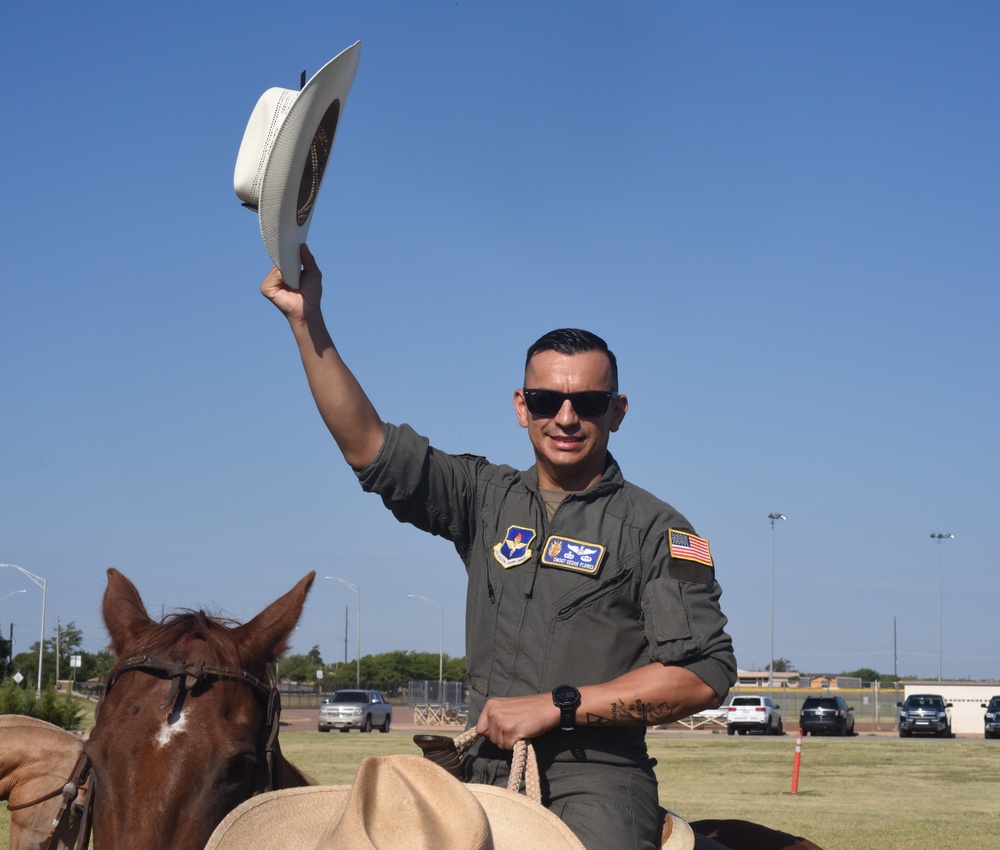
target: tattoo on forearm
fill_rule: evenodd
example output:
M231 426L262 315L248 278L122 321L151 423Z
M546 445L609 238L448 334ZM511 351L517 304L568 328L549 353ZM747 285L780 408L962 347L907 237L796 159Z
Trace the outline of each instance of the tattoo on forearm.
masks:
M639 699L627 704L623 699L609 705L609 716L587 713L587 725L591 726L614 725L656 725L670 722L675 719L675 714L680 705L663 702L657 704L641 702Z

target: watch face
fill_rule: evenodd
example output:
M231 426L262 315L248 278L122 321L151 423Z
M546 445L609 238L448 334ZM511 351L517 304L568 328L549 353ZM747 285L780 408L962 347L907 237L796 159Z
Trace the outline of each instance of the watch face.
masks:
M579 691L574 686L568 685L562 685L555 688L552 695L554 704L560 707L565 706L569 707L574 706L579 702L580 696Z

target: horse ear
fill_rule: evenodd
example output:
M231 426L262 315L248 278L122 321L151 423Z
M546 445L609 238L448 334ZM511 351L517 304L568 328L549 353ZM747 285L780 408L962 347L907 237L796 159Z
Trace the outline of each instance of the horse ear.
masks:
M102 615L111 640L111 648L116 655L120 655L140 631L152 623L136 588L132 582L116 569L110 567L107 571L108 583L103 599Z
M304 577L294 588L267 607L249 622L233 630L233 636L245 661L253 661L263 666L276 660L285 652L288 646L288 637L300 618L306 597L315 578L314 570Z

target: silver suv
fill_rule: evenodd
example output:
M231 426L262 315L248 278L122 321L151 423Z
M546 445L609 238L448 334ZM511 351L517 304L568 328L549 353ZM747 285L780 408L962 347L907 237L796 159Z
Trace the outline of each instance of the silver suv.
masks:
M774 704L769 697L757 696L734 696L728 708L726 718L728 735L733 735L738 731L741 735L756 730L765 735L784 735L783 723L779 711L779 706Z
M331 699L324 700L319 712L318 723L318 732L329 732L333 727L347 733L351 728L356 728L363 732L371 732L374 727L378 727L380 732L386 733L390 730L392 707L377 690L351 690L338 690Z

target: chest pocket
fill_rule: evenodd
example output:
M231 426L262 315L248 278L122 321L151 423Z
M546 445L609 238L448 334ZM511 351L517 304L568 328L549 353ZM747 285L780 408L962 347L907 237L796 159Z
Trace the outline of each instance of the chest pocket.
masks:
M637 558L631 560L611 575L603 570L598 578L580 578L578 574L565 576L578 586L555 601L553 615L556 620L568 619L585 610L608 607L609 611L621 608L628 608L629 591Z

